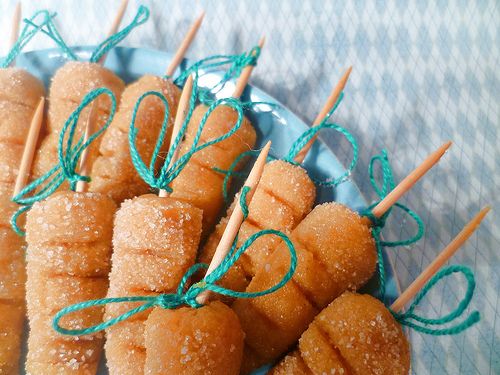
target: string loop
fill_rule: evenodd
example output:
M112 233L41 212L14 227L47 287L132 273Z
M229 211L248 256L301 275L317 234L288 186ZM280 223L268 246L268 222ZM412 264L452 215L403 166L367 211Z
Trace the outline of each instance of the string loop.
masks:
M480 320L480 314L477 310L473 312L463 321L446 328L433 328L432 326L444 325L452 322L461 316L467 309L473 296L476 284L473 272L467 267L460 265L453 265L444 268L434 275L430 280L417 295L414 301L406 312L402 313L391 312L397 321L401 324L409 327L419 332L437 336L458 334L476 323ZM441 317L435 318L428 318L420 316L414 313L416 308L427 294L434 286L438 282L442 279L456 273L461 273L465 278L467 282L467 289L464 297L453 311Z
M183 86L188 76L196 72L198 74L203 71L206 74L211 71L215 70L224 66L229 65L229 66L221 80L220 80L213 86L207 89L200 90L199 99L201 103L208 105L212 103L211 97L214 96L223 89L227 82L234 78L239 76L244 68L250 65L255 66L257 63L261 50L259 46L255 46L250 51L235 55L216 55L205 58L198 61L193 64L179 75L174 81L176 85ZM166 78L172 78L167 76L166 76Z
M174 162L171 163L177 149L180 145L186 133L188 125L195 107L198 92L197 75L193 81L193 89L190 101L189 110L178 134L172 143L170 147L162 167L157 176L155 172L155 166L167 131L169 114L168 103L165 97L160 93L152 91L147 92L140 97L134 108L129 135L129 142L132 161L138 173L145 182L154 188L161 189L171 192L172 191L169 185L179 174L194 154L211 145L221 142L234 134L241 126L244 118L242 106L238 99L232 98L224 98L214 101L210 106L202 118L195 134L190 148ZM152 95L161 99L166 108L164 117L160 133L152 155L149 167L147 167L139 154L136 144L136 139L138 134L138 130L135 125L138 110L141 103L146 97ZM238 117L236 123L228 132L221 136L199 145L202 132L210 115L217 107L222 105L229 106L237 112Z
M62 334L75 336L91 334L105 329L126 320L136 314L156 306L166 309L174 309L184 305L196 308L203 306L196 301L197 296L206 291L211 291L226 296L237 298L253 298L270 294L282 287L293 277L297 264L297 258L294 246L290 239L282 232L275 230L264 230L254 234L246 240L240 248L229 253L220 264L212 272L199 282L193 284L185 290L191 276L200 270L207 267L207 264L198 263L189 268L182 278L175 293L152 296L141 296L106 298L82 302L64 308L55 315L52 323L53 329ZM278 283L267 289L256 292L239 292L222 287L216 284L247 249L259 238L265 235L274 235L280 237L287 246L290 254L290 265L288 271ZM142 302L143 304L123 314L102 323L84 329L67 329L59 325L60 321L65 315L95 306L101 306L113 303L123 303L125 302ZM247 198L250 187L243 187L239 202L244 214L248 213ZM237 239L234 240L232 248L236 247Z
M145 6L141 5L138 10L134 18L131 23L121 30L110 36L97 46L93 52L90 58L90 62L97 62L113 48L129 35L132 30L141 25L145 23L148 19L150 15L149 9Z
M424 233L424 225L422 220L416 213L406 206L398 202L379 218L372 214L371 210L381 201L394 189L395 185L393 174L388 158L386 150L382 150L381 154L373 156L370 161L368 171L371 184L379 199L362 212L362 216L369 218L372 223L372 235L374 239L377 251L379 282L379 298L384 299L386 290L385 273L385 268L383 256L383 247L389 247L406 246L415 243L423 237ZM411 218L417 225L417 233L412 237L405 239L393 241L383 241L381 238L381 233L393 208L397 208L401 210ZM374 170L377 162L380 166L382 176L382 180L379 184L376 179Z
M342 92L334 106L320 123L306 130L292 145L283 160L294 165L300 165L294 159L308 142L312 139L321 131L325 129L332 129L344 135L351 145L353 149L353 158L347 170L340 177L324 180L310 178L317 186L330 186L335 187L347 180L356 166L358 159L358 147L357 142L352 134L344 128L339 125L332 123L327 123L339 105L343 98ZM259 151L251 150L240 154L226 171L219 168L214 168L215 171L224 174L223 189L224 198L227 202L229 198L228 188L231 178L235 176L244 178L246 176L243 173L236 171L242 160L245 158L257 155ZM268 156L268 160L277 160L277 158L272 156Z
M24 26L17 40L7 55L0 64L0 68L6 68L16 59L19 54L35 35L39 32L49 35L54 32L52 19L56 16L56 13L50 13L46 10L41 10L36 12L28 19L24 19ZM53 38L60 47L64 50L65 45L63 41L60 45L60 40L56 37L59 35L56 30ZM47 30L44 29L46 26Z
M55 192L65 180L69 181L71 190L75 190L78 181L90 181L90 177L80 175L77 171L80 156L87 147L98 137L105 131L113 119L116 109L116 99L112 91L106 88L99 88L90 92L84 97L82 101L66 121L59 136L58 147L58 163L46 173L29 184L20 191L17 195L12 198L12 201L24 207L20 208L11 218L11 224L15 232L19 235L24 235L22 229L18 226L17 221L20 215L30 209L34 203L43 200ZM111 101L111 108L110 113L105 124L92 134L85 140L83 134L78 141L74 143L74 137L81 113L85 108L96 100L102 95L107 95ZM40 186L43 186L40 190L34 193Z

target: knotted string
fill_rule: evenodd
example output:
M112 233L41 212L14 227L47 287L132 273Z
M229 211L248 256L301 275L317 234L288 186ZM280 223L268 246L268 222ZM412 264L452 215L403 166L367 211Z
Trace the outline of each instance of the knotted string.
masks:
M143 24L148 20L150 13L148 8L142 5L141 5L138 10L136 15L130 24L121 30L117 32L109 37L96 47L90 58L90 62L97 62L113 48L125 38L128 36L133 29Z
M263 230L249 237L238 250L230 252L224 259L221 264L199 282L195 283L185 290L186 286L192 275L202 269L207 268L206 264L198 263L189 268L182 278L175 293L152 296L136 296L98 299L75 304L62 309L54 317L52 326L54 330L61 334L76 336L91 334L105 329L126 320L132 316L156 306L166 309L174 309L184 305L194 308L203 307L196 300L199 294L208 291L235 298L253 298L266 295L274 292L283 286L293 277L297 264L297 259L295 249L292 242L284 233L274 230ZM247 249L259 238L265 235L275 235L281 238L287 246L290 253L290 265L288 271L278 283L271 287L262 291L254 292L239 292L222 287L216 284ZM143 302L143 304L123 314L99 324L83 329L67 329L59 325L60 320L66 315L76 311L84 310L91 307L124 302ZM239 202L245 217L248 213L247 194L250 187L243 187ZM234 240L232 249L236 248L237 239Z
M387 247L406 246L414 243L421 239L424 233L424 225L422 219L412 210L401 203L397 203L386 212L383 216L379 218L374 216L371 211L376 205L386 197L388 193L394 189L395 185L393 174L391 169L386 150L382 150L381 155L376 155L370 160L369 169L369 176L371 184L376 193L380 198L360 214L369 218L372 223L372 235L374 239L377 251L379 280L379 298L384 299L386 290L385 273L385 269L383 255L383 246ZM385 225L387 219L392 211L393 207L397 207L407 214L414 220L418 227L417 233L412 237L406 239L394 241L383 241L381 238L381 233ZM382 181L380 187L375 178L374 167L377 162L380 164L382 175Z
M317 186L330 186L335 187L347 180L356 166L358 159L358 145L353 135L343 127L333 123L327 123L339 105L343 98L342 92L338 100L322 121L318 124L310 128L301 135L292 145L283 160L294 165L300 165L293 160L308 142L312 139L321 131L325 129L332 129L344 135L353 148L353 158L347 170L340 177L324 180L310 178ZM230 166L228 170L224 170L219 168L213 168L218 172L224 174L223 189L224 198L227 203L229 198L228 187L232 177L246 177L243 173L236 171L242 160L247 157L258 155L258 151L251 150L241 153ZM277 158L269 155L268 160L277 160Z
M42 32L48 35L51 33L53 24L52 20L56 15L56 13L51 14L46 10L41 10L34 13L32 17L23 20L25 24L16 42L1 63L0 68L6 68L13 62L24 48L38 32ZM56 42L60 45L57 36L60 35L56 32L54 35ZM43 29L47 26L47 30ZM62 46L65 46L64 41Z
M221 80L215 85L208 90L214 94L218 93L225 85L230 80L239 76L244 68L250 65L256 66L261 50L259 46L255 46L248 52L236 55L214 55L200 60L194 63L179 75L174 81L175 84L182 87L187 77L195 72L199 73L204 71L204 74L219 69L224 66L230 65L229 66ZM168 78L172 77L164 76Z
M162 167L158 175L155 172L155 166L167 131L169 114L168 103L166 99L161 93L150 91L143 94L136 103L132 116L131 126L129 134L129 142L132 161L138 173L145 182L151 187L172 192L171 188L169 185L178 175L186 165L192 156L203 149L217 143L221 142L234 134L241 126L243 119L243 109L238 99L232 98L224 98L214 101L210 106L202 118L190 148L171 165L172 158L184 137L195 106L198 92L197 77L193 78L193 91L190 100L190 105L189 110L178 134L172 143ZM147 96L155 96L159 98L165 106L165 112L159 136L151 157L151 161L149 167L143 161L137 149L136 141L138 130L135 126L136 117L140 104ZM228 106L232 108L237 112L238 116L236 123L228 132L221 136L200 145L198 145L202 132L207 121L212 112L220 105Z
M20 208L11 218L11 224L15 232L19 235L24 235L24 233L17 224L17 220L21 214L29 210L34 203L43 200L55 192L61 185L64 181L68 181L70 185L70 189L74 191L78 182L81 181L90 182L90 177L80 175L77 171L80 156L87 147L99 136L105 131L111 122L114 116L116 108L116 99L112 91L106 88L98 88L88 93L75 110L66 121L59 136L58 149L58 154L59 162L46 173L29 184L20 191L17 195L12 198L12 201L25 207ZM109 116L105 124L97 131L90 135L86 141L83 134L75 144L74 137L76 129L82 111L101 95L107 95L111 101L111 108ZM38 192L32 194L36 189L45 184Z
M353 157L349 166L342 175L334 179L322 180L312 179L319 186L328 186L335 187L348 179L357 164L358 158L358 145L353 135L344 128L339 125L332 123L328 123L328 121L336 110L343 99L344 95L342 91L338 99L333 107L319 124L313 126L303 133L292 145L288 153L283 160L293 164L297 164L294 160L308 142L316 136L321 131L325 129L332 129L342 134L352 146L353 152Z
M409 327L419 332L436 336L443 335L451 335L460 333L480 320L480 313L477 311L472 312L465 320L450 327L446 328L435 328L431 327L449 323L460 317L468 307L473 296L475 285L474 273L467 267L460 265L453 265L444 268L434 275L430 280L417 295L414 301L406 312L402 313L398 313L391 310L391 312L397 321L401 324ZM437 318L428 318L422 317L414 313L415 309L430 290L440 280L455 273L462 273L467 282L467 290L465 296L459 303L455 310L444 316Z

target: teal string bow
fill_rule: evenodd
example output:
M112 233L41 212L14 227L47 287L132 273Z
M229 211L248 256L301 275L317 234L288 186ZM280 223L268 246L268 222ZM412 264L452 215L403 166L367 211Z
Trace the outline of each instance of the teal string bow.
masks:
M308 142L316 136L321 131L328 129L334 130L342 134L346 138L353 148L353 157L351 163L343 174L339 177L325 180L310 178L317 186L328 186L335 187L347 180L356 166L358 159L359 151L357 143L353 135L344 128L339 125L332 123L327 123L342 101L344 95L341 93L338 100L322 121L318 124L310 128L300 135L290 148L283 160L294 165L299 165L293 160ZM224 198L227 202L229 198L228 187L232 177L244 177L246 175L236 170L240 164L245 158L258 155L259 151L250 150L239 155L230 166L228 170L223 170L219 168L213 168L218 172L224 174L223 189ZM277 157L269 156L267 160L277 160Z
M70 190L75 190L76 186L79 181L90 182L90 177L80 175L77 171L80 156L89 145L107 129L114 116L116 108L116 99L112 91L106 88L99 88L90 92L84 97L82 101L66 121L59 136L58 149L58 154L59 162L46 173L29 184L20 191L17 195L12 198L12 201L24 207L20 208L11 218L11 224L15 232L19 235L24 235L24 233L18 225L17 221L20 215L29 210L34 203L43 200L52 194L61 186L64 181L68 181L70 185ZM90 135L85 142L83 134L78 141L74 142L74 137L77 125L82 111L93 102L101 95L107 95L111 101L111 108L109 116L105 124L97 131ZM45 184L38 192L31 194L38 188Z
M46 10L41 10L36 12L28 19L23 19L24 26L17 40L0 64L0 68L7 68L17 57L34 36L40 32L52 36L54 40L63 50L67 47L62 40L58 32L54 29L54 25L52 20L56 15L56 13L50 13Z
M134 18L129 25L120 30L106 39L96 47L92 54L90 58L90 62L97 62L113 48L129 35L132 30L141 25L145 23L148 19L150 15L149 9L145 6L141 5L138 10Z
M472 326L480 320L480 313L477 311L472 312L465 320L450 327L444 328L432 328L435 326L447 324L461 317L468 307L472 299L476 284L473 272L467 267L460 265L453 265L444 268L434 275L430 280L417 295L414 301L406 312L402 313L398 313L391 310L391 312L397 321L401 324L409 327L419 332L436 336L457 334ZM467 289L464 297L453 311L439 318L425 318L414 313L415 309L437 282L455 273L461 273L465 278L467 282Z
M122 29L107 38L95 48L90 57L90 62L97 62L124 39L128 36L133 29L143 24L148 20L150 13L148 8L141 5L131 23ZM33 17L29 20L25 20L26 24L45 34L53 40L64 54L71 60L77 61L78 59L77 55L69 48L61 36L57 28L52 19L55 17L56 13L49 15L47 11L40 11L47 13L43 22L37 24ZM29 41L33 35L28 34L22 39L20 36L20 41L25 44L20 44L21 48ZM16 48L17 52L11 51L14 56L18 54L20 49ZM29 39L25 42L23 41L29 37Z
M200 60L194 63L180 74L174 81L176 85L181 86L184 84L188 76L196 72L198 75L205 74L229 65L229 66L219 82L206 90L202 90L200 94L200 101L206 105L211 104L210 95L214 95L221 91L227 82L234 78L239 76L244 68L250 65L254 67L257 63L261 50L259 46L255 46L248 52L236 55L215 55ZM172 78L167 76L166 76L166 78Z
M136 103L133 111L129 136L129 142L132 161L138 173L145 182L151 187L173 192L169 185L178 175L187 164L193 155L205 148L217 143L221 142L234 134L241 126L243 119L243 109L238 99L232 98L224 98L214 101L210 106L202 118L189 149L174 162L170 165L176 151L185 136L190 119L195 106L198 92L197 85L197 77L195 76L193 83L193 91L190 100L190 105L189 110L178 134L172 143L170 147L162 167L158 174L156 174L155 167L162 146L165 140L165 136L167 132L169 113L168 103L165 97L159 92L150 91L143 94ZM165 112L160 133L151 157L151 161L149 167L144 163L137 149L136 142L138 134L138 130L135 124L138 111L142 101L149 96L156 96L162 101L165 107ZM202 132L209 117L214 110L221 105L229 106L237 112L238 116L236 123L228 132L221 136L199 145Z
M91 334L105 329L128 319L132 316L156 306L166 309L174 309L184 305L196 308L202 307L196 300L199 294L208 291L235 298L253 298L263 296L274 292L282 287L293 277L297 264L297 258L294 246L290 239L282 232L275 230L263 230L249 237L240 248L236 249L237 237L233 242L231 249L219 266L202 280L186 289L189 279L199 270L207 268L206 264L198 263L189 268L182 278L175 293L152 296L134 296L128 297L106 298L82 302L64 308L55 315L52 323L53 329L62 334L75 336ZM278 283L266 290L255 292L238 292L223 287L216 284L227 272L247 249L259 238L264 235L275 235L281 238L287 246L290 254L290 265L288 271ZM143 304L123 314L102 323L84 329L67 329L60 326L59 322L65 315L92 307L125 302L143 302ZM243 187L239 202L245 218L248 213L247 194L250 187Z
M372 221L372 235L374 239L377 251L379 280L379 298L384 299L386 290L385 273L385 269L383 257L383 247L389 247L406 246L414 243L421 239L424 234L424 225L422 220L416 213L406 206L398 202L380 218L374 216L371 211L380 201L384 199L390 191L394 189L395 185L393 174L388 158L386 150L382 150L381 155L376 155L370 160L369 169L369 176L371 184L376 193L380 198L361 213ZM387 219L391 213L394 207L400 209L412 219L414 220L418 227L417 233L411 238L394 241L383 241L381 238L381 233L385 225ZM381 165L382 179L381 185L378 184L375 177L374 167L377 162Z

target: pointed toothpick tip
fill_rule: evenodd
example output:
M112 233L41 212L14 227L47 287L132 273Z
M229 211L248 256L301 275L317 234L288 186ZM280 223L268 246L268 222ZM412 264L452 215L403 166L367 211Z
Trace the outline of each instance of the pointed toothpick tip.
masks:
M480 211L476 216L477 222L478 224L481 223L486 216L491 210L492 209L491 206L487 205L488 206L483 207Z
M404 307L424 286L452 257L476 231L484 218L491 208L492 207L486 206L472 219L466 224L463 228L439 254L434 259L420 274L410 285L397 299L391 306L391 309L398 312L404 308Z
M9 47L10 49L13 48L19 36L20 24L21 24L22 12L21 4L22 3L18 2L15 7L13 17L11 28L10 42Z
M201 24L203 21L206 14L205 10L202 10L202 11L198 17L195 22L197 25L201 25Z
M262 36L259 41L258 46L262 49L265 44L266 40L266 36Z

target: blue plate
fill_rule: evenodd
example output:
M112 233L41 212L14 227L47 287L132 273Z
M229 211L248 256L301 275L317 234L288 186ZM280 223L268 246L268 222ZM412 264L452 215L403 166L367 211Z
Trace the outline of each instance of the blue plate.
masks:
M247 115L258 132L258 146L262 146L267 140L272 139L272 153L276 158L286 155L291 145L308 127L305 123L279 102L256 87L248 86L243 95L242 100L249 100L277 104L272 109L266 105L258 105ZM104 65L112 70L128 83L147 73L159 75L163 74L173 54L153 50L118 47L110 52ZM42 50L19 55L16 65L25 68L48 84L55 71L67 61L58 50ZM311 176L319 178L338 177L342 175L345 170L336 157L333 151L327 147L324 143L316 142L306 160L305 165ZM352 182L348 181L335 188L319 188L317 202L320 203L334 200L345 204L355 210L359 211L366 207L366 202L359 190ZM396 299L399 294L399 287L392 264L384 253L387 275L387 301L391 302ZM200 86L209 87L221 77L221 73L209 73L200 80ZM89 47L76 47L75 52L83 60L88 60L93 48ZM228 83L218 96L229 96L234 86L232 83ZM365 292L370 293L375 292L377 285L376 280L372 280L365 288ZM99 371L100 375L108 374L103 363ZM186 67L187 61L183 62L181 69ZM265 374L264 370L255 373Z

